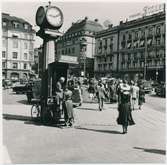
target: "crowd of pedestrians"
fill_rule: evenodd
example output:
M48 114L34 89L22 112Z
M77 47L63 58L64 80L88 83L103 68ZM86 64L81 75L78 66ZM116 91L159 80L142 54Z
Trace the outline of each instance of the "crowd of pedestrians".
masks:
M78 78L68 79L66 84L63 88L63 85L62 85L65 81L65 79L61 77L59 81L57 82L55 91L57 102L57 109L63 109L64 113L65 125L70 127L73 125L74 121L74 115L73 111L74 103L75 101L79 103L78 106L82 105L83 100L82 98L83 92L82 88L83 84L85 85L87 90L89 99L91 102L96 101L98 102L98 108L101 112L104 108L104 103L107 101L112 104L117 102L118 106L118 114L117 123L121 125L122 125L123 130L123 134L127 133L128 126L130 125L134 125L135 123L132 116L132 111L137 109L141 110L142 106L142 105L145 101L145 94L142 83L140 82L136 82L132 81L128 82L125 78L124 80L118 79L114 79L114 78L106 80L100 79L98 81L95 79L85 79L82 83Z

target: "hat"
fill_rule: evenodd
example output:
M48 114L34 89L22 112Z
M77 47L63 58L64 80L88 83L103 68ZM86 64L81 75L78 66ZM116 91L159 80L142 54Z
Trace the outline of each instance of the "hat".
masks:
M65 78L64 77L60 77L60 80L64 82L65 80Z

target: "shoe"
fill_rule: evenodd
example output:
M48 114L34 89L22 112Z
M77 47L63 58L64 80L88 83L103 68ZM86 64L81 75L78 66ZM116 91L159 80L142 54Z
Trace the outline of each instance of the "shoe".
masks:
M102 111L102 109L98 109L101 111Z

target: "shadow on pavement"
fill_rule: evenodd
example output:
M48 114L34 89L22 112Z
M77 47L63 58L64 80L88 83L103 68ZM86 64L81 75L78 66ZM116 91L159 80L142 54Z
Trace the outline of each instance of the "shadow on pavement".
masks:
M31 120L31 117L27 116L18 115L8 114L3 114L3 118L7 120L16 120L27 121Z
M99 111L97 107L96 109L91 108L87 108L77 107L76 109L86 110L95 111Z
M118 131L112 130L102 130L92 129L80 127L76 127L74 128L87 131L91 131L104 133L117 134L121 134L123 133Z
M33 119L29 116L14 115L12 114L3 114L3 118L7 120L15 120L24 121L24 124L27 124L39 126L53 127L62 128L60 129L64 128L64 122L63 122L59 121L61 122L54 124L56 123L45 123L47 124L40 123L42 122L38 119L31 120Z
M16 101L19 103L29 105L27 101L28 100L19 100L21 101Z
M158 154L166 155L166 151L165 150L153 149L149 149L137 147L134 147L134 149L139 149L144 151L147 152Z

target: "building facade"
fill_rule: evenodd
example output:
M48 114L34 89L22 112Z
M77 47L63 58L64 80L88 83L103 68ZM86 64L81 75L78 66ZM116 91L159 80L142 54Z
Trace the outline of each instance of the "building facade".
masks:
M17 17L12 16L8 15L10 14L2 13L2 72L3 78L11 79L11 80L15 81L21 79L27 79L31 73L31 65L33 64L34 60L34 41L35 32L32 28L32 25L30 24L26 21L22 19Z
M98 32L96 35L96 46L95 67L95 71L103 76L107 76L109 71L111 76L113 75L120 77L123 77L127 75L130 79L143 78L149 80L165 81L165 36L166 32L165 31L166 27L165 16L165 11L163 11L158 13L133 20L132 21L120 22L119 26L115 27L111 27L104 31ZM107 56L106 52L110 50L110 46L111 39L108 43L109 38L111 38L114 37L113 43L113 47L114 51ZM114 56L113 61L110 59L113 54ZM114 63L116 65L111 65L110 63ZM113 72L116 71L116 75ZM102 48L100 51L100 46Z
M118 27L114 27L114 29L110 24L110 28L106 30L99 32L96 35L96 46L95 52L96 50L95 56L94 67L95 73L95 77L115 77L117 73L117 65L118 59L117 61L118 53Z
M77 21L76 23L72 23L72 25L62 37L60 37L56 43L56 58L58 58L63 55L64 56L78 57L77 58L77 60L78 64L72 65L71 63L70 68L70 73L75 75L78 76L83 76L85 70L85 76L93 76L94 68L94 64L95 44L95 32L100 31L102 30L102 26L99 24L97 18L93 21L87 19L89 18L85 17L85 19Z

